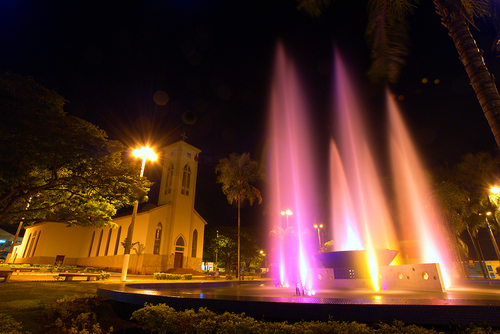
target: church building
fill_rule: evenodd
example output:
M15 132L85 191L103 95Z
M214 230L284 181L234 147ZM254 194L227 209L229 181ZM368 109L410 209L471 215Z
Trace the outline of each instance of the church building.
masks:
M179 141L164 148L164 153L158 206L147 205L147 210L137 213L132 241L134 245L130 254L129 273L151 274L157 272L163 272L173 268L185 268L201 270L205 221L194 209L199 150L183 141ZM63 223L45 222L27 226L22 244L16 247L12 256L7 262L12 263L57 264L97 267L112 271L121 271L124 251L123 243L131 221L131 215L122 217L114 217L113 222L118 226L101 228L69 227Z

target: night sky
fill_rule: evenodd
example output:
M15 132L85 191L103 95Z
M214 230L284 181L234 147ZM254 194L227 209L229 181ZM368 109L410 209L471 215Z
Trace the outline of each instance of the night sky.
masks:
M133 147L147 141L159 148L181 139L181 133L186 132L188 143L201 149L195 209L208 221L207 228L223 225L236 225L236 209L230 206L215 179L215 167L219 160L233 152L249 152L254 159L262 161L266 141L265 134L269 88L277 41L281 40L296 63L311 106L311 116L317 126L318 154L327 157L333 57L334 46L342 53L358 83L359 96L370 109L368 117L376 146L385 147L383 101L384 86L370 84L365 74L369 66L369 49L365 42L366 6L365 1L338 1L317 20L296 9L294 0L250 1L199 1L191 0L132 2L20 1L0 1L0 70L34 77L37 82L56 91L69 101L64 109L69 113L94 123L106 131L110 137ZM452 42L434 9L431 1L423 1L411 19L411 53L399 83L391 87L395 95L403 97L400 104L425 165L430 168L445 163L456 164L465 153L484 150L496 152L496 144ZM485 50L486 63L496 77L500 77L500 62L490 51L495 35L488 27L478 23L481 33L472 28L480 48ZM265 202L261 205L242 209L242 224L259 226L265 217ZM145 176L158 181L159 166L148 165ZM155 200L154 187L150 197Z

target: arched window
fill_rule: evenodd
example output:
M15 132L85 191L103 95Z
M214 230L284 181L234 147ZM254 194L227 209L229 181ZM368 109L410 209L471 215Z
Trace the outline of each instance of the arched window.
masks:
M32 235L30 234L28 238L28 241L27 241L25 249L23 253L23 257L22 255L23 258L26 257L29 246L29 245Z
M162 224L160 223L158 223L156 228L155 235L154 247L153 254L159 254L160 252L161 239L162 229Z
M108 254L110 242L112 233L112 229L110 228L108 233L108 237L107 239L105 251L104 255L107 256Z
M35 242L37 234L37 230L36 232L35 230L32 236L31 241L29 245L29 248L27 253L27 257L30 257L31 251L32 253L33 246Z
M88 256L89 258L91 255L91 253L92 249L95 236L95 231L93 231L93 232L90 245Z
M103 230L101 230L97 247L96 254L95 256L99 256L100 249L103 235Z
M32 258L35 254L36 249L39 241L40 240L41 232L40 230L37 237L36 236L36 240L33 250L33 254L32 252L31 256Z
M114 254L115 255L117 255L120 242L121 231L122 227L120 226L119 226L117 234L115 247Z
M181 194L183 194L187 196L189 196L190 180L191 174L191 170L188 164L186 164L183 169L182 185L181 190Z
M192 254L191 256L195 258L196 257L197 249L197 242L198 234L197 230L194 230L193 234L192 249Z
M176 244L175 251L178 252L184 252L184 248L185 244L184 240L182 236L178 236L180 237L177 240L175 246Z
M166 195L171 193L172 188L173 176L173 172L174 168L172 163L171 162L167 170L166 177L165 190L164 194Z

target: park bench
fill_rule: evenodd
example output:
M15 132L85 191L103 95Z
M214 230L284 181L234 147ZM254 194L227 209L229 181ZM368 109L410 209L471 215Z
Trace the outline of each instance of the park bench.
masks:
M0 273L0 277L3 277L4 278L4 282L7 282L10 278L13 272L12 270L1 270Z
M72 278L79 277L86 277L87 281L90 281L97 280L98 277L101 277L101 274L89 273L59 273L59 277L65 277L65 281L70 281L74 279Z

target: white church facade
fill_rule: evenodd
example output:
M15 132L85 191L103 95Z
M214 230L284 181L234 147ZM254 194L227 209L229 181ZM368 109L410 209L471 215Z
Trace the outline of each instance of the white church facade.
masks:
M205 221L194 209L199 150L183 141L179 141L164 148L164 155L158 201L158 205L146 211L137 213L132 240L134 246L130 254L129 273L151 274L157 272L163 272L173 268L185 268L201 270ZM22 263L57 264L99 267L107 270L120 271L123 263L124 248L122 244L127 235L127 231L131 221L131 215L113 218L116 228L107 227L103 228L66 227L66 224L49 222L27 226L22 244L15 249L8 262Z

